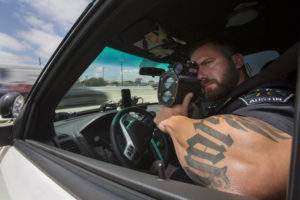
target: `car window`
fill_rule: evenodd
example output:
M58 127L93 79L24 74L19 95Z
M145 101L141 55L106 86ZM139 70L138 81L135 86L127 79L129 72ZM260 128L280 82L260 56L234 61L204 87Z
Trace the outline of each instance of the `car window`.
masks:
M250 77L255 75L259 73L263 67L280 56L278 52L273 50L269 50L267 51L263 51L251 54L244 56L244 60L248 74Z
M61 112L67 111L70 112L76 112L99 108L107 104L118 104L121 100L121 89L130 89L132 98L138 103L158 103L157 94L158 77L147 76L138 74L141 67L152 67L166 69L168 68L169 64L155 62L148 59L136 56L120 51L107 47L106 47L89 66L63 98L58 105L56 111Z
M168 70L169 63L163 63L155 62L151 60L133 55L108 47L106 47L97 57L75 83L60 102L57 108L57 112L79 112L94 109L98 109L106 104L118 104L121 100L121 89L130 89L132 98L136 98L137 103L157 103L158 101L157 97L158 77L146 76L140 75L139 71L141 67L153 67ZM279 57L279 53L277 51L269 50L255 53L244 56L247 71L250 77L259 73L262 67L271 61Z

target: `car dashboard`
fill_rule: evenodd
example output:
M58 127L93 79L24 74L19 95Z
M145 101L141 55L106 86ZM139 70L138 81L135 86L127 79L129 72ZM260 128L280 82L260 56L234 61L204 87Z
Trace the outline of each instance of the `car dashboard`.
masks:
M56 146L62 149L89 157L99 160L115 164L118 164L118 162L113 154L110 139L110 129L112 121L117 112L118 111L114 110L109 111L92 113L78 116L71 118L58 121L54 122L54 126L56 134L53 138L53 141ZM153 114L159 109L159 104L153 105L147 105L147 111Z

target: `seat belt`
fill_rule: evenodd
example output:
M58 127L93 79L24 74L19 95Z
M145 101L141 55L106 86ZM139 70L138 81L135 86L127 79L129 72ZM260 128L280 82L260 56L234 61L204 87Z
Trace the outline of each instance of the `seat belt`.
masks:
M242 95L252 89L264 83L274 80L279 79L281 75L283 75L293 71L297 70L298 63L299 57L299 46L300 42L298 42L288 49L288 50L272 63L264 70L259 74L255 76L249 80L243 83L231 93L230 94L223 103L216 108L216 113L219 113L224 107L226 105L231 102L238 97Z

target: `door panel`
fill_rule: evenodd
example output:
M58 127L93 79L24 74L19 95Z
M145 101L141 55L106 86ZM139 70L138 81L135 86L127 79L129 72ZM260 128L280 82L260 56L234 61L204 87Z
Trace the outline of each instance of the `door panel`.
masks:
M250 199L252 198L243 197L206 188L171 180L164 180L160 179L156 176L107 163L62 150L54 147L31 140L23 141L19 140L13 144L19 151L47 174L58 184L62 186L79 199L96 199L101 197L101 199L128 199L132 200L137 199L203 199L228 199L232 200L237 199Z
M6 150L1 151L2 157L0 168L0 185L5 186L1 188L1 199L47 199L51 200L54 199L67 199L65 200L76 199L58 184L54 181L46 174L42 170L37 167L27 158L22 154L14 147L4 147Z
M35 146L29 143L19 140L14 143L14 146L23 154L34 163L47 174L54 180L56 184L63 186L66 190L70 192L79 199L98 199L98 198L103 200L108 199L128 199L132 200L137 199L152 199L138 192L130 190L126 187L115 183L103 177L98 176L94 173L84 169L80 166L75 165L67 160L61 158ZM54 199L65 199L63 198L51 198ZM68 155L70 152L64 152ZM73 154L76 156L78 154ZM41 187L46 187L42 185Z

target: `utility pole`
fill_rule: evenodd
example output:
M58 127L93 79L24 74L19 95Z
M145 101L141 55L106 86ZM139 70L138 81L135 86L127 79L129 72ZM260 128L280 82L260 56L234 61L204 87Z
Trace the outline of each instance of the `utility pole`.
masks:
M103 66L102 77L104 81L104 70L105 68Z
M39 56L39 64L41 67L41 58Z
M123 62L121 60L121 86L123 86Z

